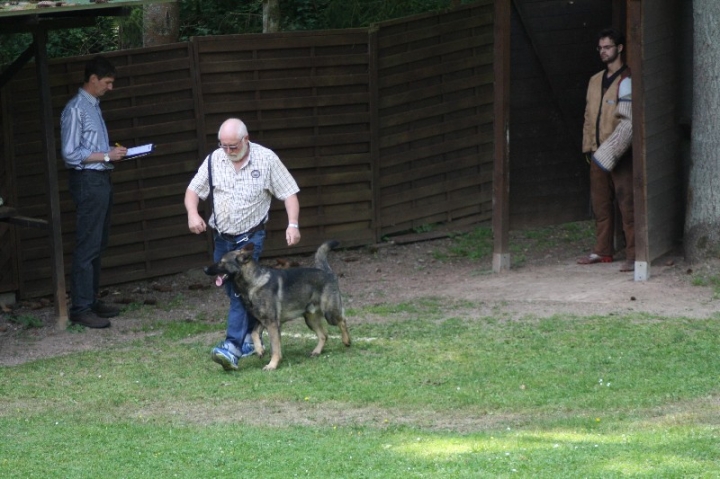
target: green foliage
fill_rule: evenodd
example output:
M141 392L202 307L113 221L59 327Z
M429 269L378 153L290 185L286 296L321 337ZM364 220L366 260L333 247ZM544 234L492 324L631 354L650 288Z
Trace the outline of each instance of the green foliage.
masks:
M373 23L400 17L449 8L454 2L449 0L280 0L281 31L293 31L366 27ZM142 46L143 12L142 7L134 7L128 17L97 17L94 27L50 31L48 38L48 57L54 58L93 54ZM235 0L179 0L180 30L180 41L186 41L193 36L221 35L262 32L262 0L251 0L239 2ZM0 35L0 65L7 65L32 43L31 34ZM469 3L471 0L464 0L459 3Z
M116 21L110 17L96 17L96 26L87 28L80 28L64 30L50 31L48 35L47 51L50 58L55 58L82 55L96 54L109 51L117 50L118 46L118 27Z
M0 34L0 66L7 65L13 61L32 44L32 38L30 34Z
M115 19L108 17L96 17L96 26L90 27L59 30L49 30L47 41L47 53L49 58L57 58L101 53L118 49L118 25ZM19 34L0 35L0 65L6 65L12 62L25 50L32 45L32 36L28 33Z
M180 0L180 15L181 21L180 38L183 42L193 36L222 35L244 33L262 33L262 1L258 0L243 2L238 2L234 0Z
M366 27L371 24L391 19L444 9L450 7L452 3L450 0L395 0L391 1L383 0L326 0L327 6L322 12L320 24L326 25L324 28L349 28ZM292 3L315 3L317 2L296 0ZM461 3L469 3L467 0Z
M143 9L140 7L133 7L128 17L120 17L116 19L118 30L118 49L124 49L139 48L143 46Z
M333 0L281 0L280 4L282 20L281 25L283 30L291 31L302 30L314 30L336 28L341 28L334 26L328 21L327 14L328 6L333 3ZM353 3L348 0L347 4Z

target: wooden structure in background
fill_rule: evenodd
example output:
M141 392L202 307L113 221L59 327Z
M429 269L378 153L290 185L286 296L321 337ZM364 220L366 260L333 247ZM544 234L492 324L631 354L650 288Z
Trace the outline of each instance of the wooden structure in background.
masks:
M215 147L217 127L226 117L239 116L247 122L252 140L276 150L300 184L302 245L288 250L280 233L284 228L280 203L272 205L266 255L311 251L325 238L337 238L347 247L370 244L389 234L439 222L474 224L490 221L493 153L493 0L485 0L457 9L379 24L372 29L205 37L166 46L108 53L118 71L114 89L101 102L112 141L131 146L151 142L157 144L155 154L119 164L113 175L115 201L109 249L103 257L103 284L111 284L178 272L207 263L211 252L210 236L189 234L182 200L185 188L205 155ZM42 144L39 137L37 83L33 70L26 67L3 90L2 117L5 135L3 164L14 168L14 202L25 216L47 217ZM47 294L53 267L48 260L47 236L36 230L19 230L22 240L12 244L21 265L15 283L23 297ZM50 61L48 71L55 130L62 107L81 85L84 57ZM70 264L74 226L73 207L62 162L56 161L65 264Z
M692 5L678 0L656 0L650 8L638 0L628 0L628 49L637 53L629 57L633 75L633 138L636 232L636 281L650 278L650 265L653 260L680 245L684 222L685 164L690 158L683 158L682 119L682 103L691 104L692 98L682 98L682 78L691 83L692 63L686 64L686 70L681 69L683 38L692 41L692 35L683 36L683 32L692 31Z
M613 14L612 2L604 1L561 2L513 0L510 78L510 229L569 222L590 217L589 186L589 167L582 155L582 131L587 87L590 77L603 68L596 51L597 32L611 25Z
M125 13L124 7L135 6L169 0L118 0L111 5L93 2L89 0L78 0L70 4L63 3L41 7L37 4L29 3L0 10L0 24L3 28L3 33L28 32L32 34L33 42L20 56L0 77L0 88L33 56L35 60L36 89L39 100L40 137L45 168L46 204L48 230L50 234L50 262L55 310L58 328L64 329L68 322L63 251L61 235L57 169L56 168L55 132L53 126L53 119L46 47L49 30L62 28L86 26L102 11L107 15L121 15ZM5 215L4 221L17 224L15 215ZM26 226L33 226L39 224L44 227L45 221L26 222ZM22 267L16 263L17 270L22 271Z
M494 116L494 137L493 216L492 224L493 228L493 272L498 273L510 269L509 230L510 204L509 206L510 170L509 152L510 144L510 89L511 67L511 8L510 3L502 0L496 0L495 4L494 47L495 60L494 65L495 87Z
M283 243L282 205L273 204L266 256L313 250L320 241L333 236L349 247L369 244L391 235L437 223L451 227L493 223L496 234L496 254L507 255L507 230L589 219L588 167L579 154L585 93L590 76L602 68L595 50L597 31L627 17L632 57L635 86L636 197L640 194L638 257L650 262L674 246L682 227L682 178L676 102L671 97L678 87L677 62L663 60L662 49L687 29L679 0L662 0L658 10L642 9L640 0L560 2L549 0L483 0L459 8L381 23L366 29L195 38L190 42L108 54L120 71L115 88L102 102L112 140L128 145L156 142L157 153L121 164L114 174L116 193L110 248L104 258L103 284L111 284L178 272L205 264L211 254L210 236L188 234L182 198L187 184L205 155L214 147L220 121L237 115L248 122L252 139L275 150L300 182L302 244L290 251ZM33 68L27 68L0 91L1 146L0 191L23 215L47 219L37 80ZM50 292L52 269L45 232L34 229L9 229L0 221L0 291L17 290L23 298ZM55 129L61 109L80 84L85 57L49 61L48 78ZM62 162L56 162L65 264L70 260L74 219ZM510 23L510 77L496 78L499 61L507 65L506 30L495 31L495 17ZM496 103L509 91L509 107ZM501 113L509 128L494 123Z

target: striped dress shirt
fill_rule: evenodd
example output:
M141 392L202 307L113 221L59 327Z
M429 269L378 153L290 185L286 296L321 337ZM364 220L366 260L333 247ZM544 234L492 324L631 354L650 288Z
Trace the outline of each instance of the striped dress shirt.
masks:
M78 94L69 101L62 112L60 121L61 125L62 154L66 167L70 169L80 170L87 169L103 171L113 169L113 165L103 162L87 164L83 162L94 152L100 152L104 153L110 151L108 132L100 110L99 99L91 95L82 88L78 89Z

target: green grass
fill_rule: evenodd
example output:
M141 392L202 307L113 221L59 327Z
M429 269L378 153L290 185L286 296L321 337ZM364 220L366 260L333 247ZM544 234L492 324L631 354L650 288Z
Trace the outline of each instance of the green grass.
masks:
M657 317L645 315L506 319L476 316L476 305L464 301L448 305L434 298L408 303L382 305L353 312L350 322L353 346L345 349L335 328L321 358L307 358L315 340L300 320L284 327L284 358L277 372L262 372L267 359L243 358L238 372L224 373L208 356L218 326L191 321L157 322L153 335L101 351L85 352L3 368L0 377L0 471L3 478L167 477L364 478L467 478L526 477L541 478L616 477L663 478L720 476L720 404L717 385L720 374L720 316L705 320ZM363 315L381 315L384 321L362 322Z
M559 225L511 232L509 242L509 247L513 266L522 266L527 260L527 253L531 250L536 257L538 251L547 251L585 241L591 241L594 237L594 223L589 221L583 221ZM481 226L467 233L457 234L452 237L452 244L444 251L435 251L433 255L435 259L444 260L452 257L457 258L464 258L474 261L486 259L492 255L494 246L492 229L488 226Z
M22 315L16 315L18 316L10 315L8 316L8 320L22 326L25 329L39 328L43 326L42 320L38 316L27 314Z
M492 253L493 249L493 236L491 228L487 227L479 227L467 233L460 234L453 236L453 242L446 252L435 252L434 255L437 259L444 259L450 256L467 258L471 260L478 260L489 257Z
M713 298L716 299L720 298L720 275L714 274L697 274L692 277L691 284L695 286L706 286L712 287L713 291Z

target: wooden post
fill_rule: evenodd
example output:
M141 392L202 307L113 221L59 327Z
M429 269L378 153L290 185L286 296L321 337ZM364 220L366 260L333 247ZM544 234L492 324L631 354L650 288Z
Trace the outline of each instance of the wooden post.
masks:
M510 269L509 236L509 117L510 89L510 49L511 27L511 0L495 0L494 5L495 14L494 19L494 163L493 186L493 217L492 224L494 241L493 270L496 274Z
M632 73L632 116L633 136L632 140L633 160L633 180L635 242L636 252L634 281L647 281L650 276L650 260L648 230L648 217L646 169L645 120L644 112L645 106L644 86L642 66L643 62L643 35L642 2L638 0L628 0L627 9L627 46L628 50L627 61Z
M381 166L380 162L379 103L379 47L378 42L379 28L377 24L372 24L368 30L369 85L370 119L370 157L372 173L371 181L372 203L372 213L371 228L373 232L374 242L379 243L382 238L382 225L380 220L382 207L380 181L380 172Z
M35 49L35 59L41 109L42 139L46 162L46 184L48 200L48 223L50 224L51 260L53 280L55 286L54 293L55 314L57 318L56 328L60 330L67 329L68 319L63 254L57 163L53 122L53 116L46 48L47 36L47 31L41 28L33 33Z

